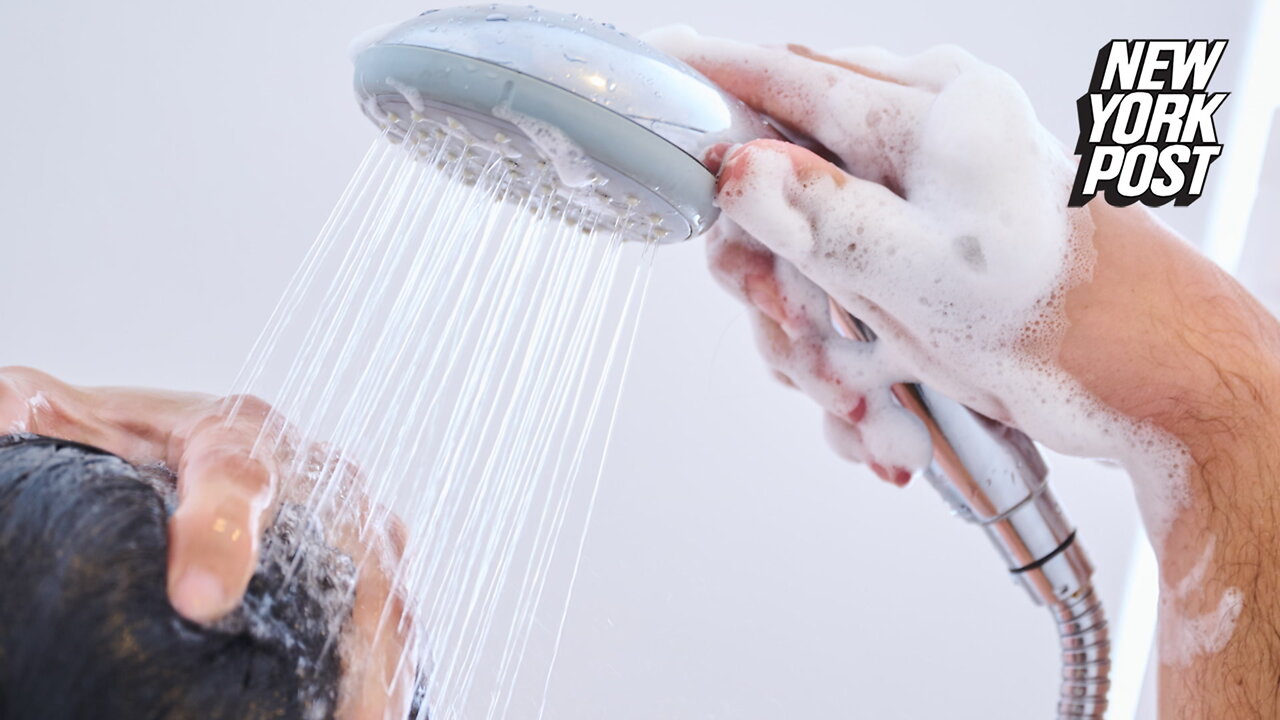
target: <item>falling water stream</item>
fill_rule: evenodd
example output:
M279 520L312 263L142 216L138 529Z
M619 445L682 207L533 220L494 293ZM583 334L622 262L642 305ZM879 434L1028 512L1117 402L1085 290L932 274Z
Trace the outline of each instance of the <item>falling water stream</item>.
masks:
M410 130L404 143L376 140L288 288L246 364L234 390L266 398L290 425L269 422L256 450L293 458L282 491L330 528L352 526L358 539L357 565L380 562L402 590L403 606L388 602L378 632L404 633L405 649L396 683L412 682L431 719L537 717L541 715L648 275L650 246L622 240L621 219L562 210L580 206L555 188L554 176L524 178L495 151L439 132Z

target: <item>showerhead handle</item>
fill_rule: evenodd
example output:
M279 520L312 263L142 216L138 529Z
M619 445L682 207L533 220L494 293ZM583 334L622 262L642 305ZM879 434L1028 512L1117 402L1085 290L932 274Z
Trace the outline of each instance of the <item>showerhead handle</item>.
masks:
M923 385L900 383L891 388L900 405L918 417L930 432L933 460L921 473L961 519L980 525L1006 564L1006 568L1037 604L1049 607L1057 622L1061 646L1063 671L1058 711L1059 720L1100 720L1105 715L1109 685L1110 652L1109 631L1102 606L1093 589L1091 563L1046 480L1047 467L1032 441L1023 433L989 419ZM844 337L868 342L876 337L869 328L829 298L832 323Z
M921 473L960 518L981 526L994 544L1009 570L1037 604L1052 606L1068 601L1090 586L1092 567L1080 545L1075 542L1075 531L1046 483L1047 467L1031 440L1019 431L986 418L924 385L901 383L892 388L898 403L921 420L930 433L933 450L932 462ZM830 299L832 321L843 336L864 341L875 338L872 331Z

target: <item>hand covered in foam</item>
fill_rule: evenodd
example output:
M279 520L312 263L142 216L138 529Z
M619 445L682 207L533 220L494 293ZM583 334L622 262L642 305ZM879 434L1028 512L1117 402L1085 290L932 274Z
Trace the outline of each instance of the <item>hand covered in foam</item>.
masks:
M1008 75L955 48L939 48L910 59L867 48L823 55L799 46L761 47L697 35L686 28L654 31L645 39L694 67L787 130L819 146L834 162L795 144L769 140L712 149L705 161L720 172L717 200L724 212L708 239L713 273L756 309L758 336L766 358L784 380L818 399L828 413L828 432L844 455L869 462L882 477L900 482L929 459L927 433L889 399L891 382L921 382L1062 452L1121 459L1132 471L1149 478L1148 522L1167 514L1184 493L1171 478L1185 474L1186 450L1170 437L1179 401L1217 385L1214 373L1177 336L1189 312L1170 309L1191 300L1173 277L1244 304L1248 296L1139 207L1066 207L1075 166L1064 149L1037 121L1025 94ZM839 337L826 314L827 295L874 330L879 340L862 344Z
M0 368L0 434L33 433L66 439L101 448L137 464L160 463L177 472L179 506L169 520L168 593L176 611L202 624L217 620L239 605L258 565L263 525L272 519L284 498L306 507L324 522L330 544L356 561L355 594L342 642L343 677L337 716L342 720L379 720L406 717L414 689L416 663L400 661L410 642L411 617L407 617L399 588L392 579L407 540L396 516L363 501L359 471L327 447L301 442L289 424L265 402L251 397L218 398L200 394L131 389L73 387L41 372L25 368ZM325 508L308 499L320 481L353 502Z
M709 241L712 266L719 278L757 308L758 336L767 359L786 380L819 399L829 414L828 430L839 449L899 483L929 459L927 433L891 401L888 384L923 380L985 414L1005 422L1025 421L1019 400L1041 401L1032 387L997 390L1013 374L1027 374L1011 365L1039 365L1064 328L1059 309L1063 292L1090 272L1089 213L1065 207L1073 169L1057 143L1039 126L1020 88L1006 75L955 49L939 49L909 61L876 51L843 51L827 57L799 47L765 48L697 36L679 28L650 35L647 39L691 64L750 105L829 150L844 169L794 144L765 140L723 149L718 201L724 212ZM881 340L867 344L839 338L829 319L827 295L872 327Z
M645 39L693 66L753 107L829 151L836 164L796 145L768 140L712 149L704 161L719 175L718 201L724 212L708 241L714 273L756 309L761 345L775 369L826 407L839 445L855 458L914 467L928 458L922 431L909 431L886 396L886 382L919 381L1066 454L1118 459L1132 477L1140 511L1161 566L1160 667L1161 707L1177 707L1188 717L1241 718L1278 712L1270 659L1275 656L1276 588L1275 556L1275 518L1280 511L1280 450L1275 441L1280 415L1280 324L1248 292L1140 206L1117 208L1096 200L1081 208L1067 209L1075 163L1037 122L1025 96L1009 76L953 48L904 59L871 49L819 54L800 47L761 48L673 29L652 34ZM871 343L851 343L835 333L823 315L824 293L870 326L879 339ZM880 473L900 481L899 470Z

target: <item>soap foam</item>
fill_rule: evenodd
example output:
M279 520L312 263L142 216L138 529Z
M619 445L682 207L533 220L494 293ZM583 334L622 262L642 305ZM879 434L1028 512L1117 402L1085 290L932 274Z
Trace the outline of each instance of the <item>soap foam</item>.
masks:
M814 294L802 286L811 281L877 332L873 353L827 331L820 354L840 358L839 379L867 396L867 411L854 434L837 430L828 434L855 440L845 453L917 469L927 462L928 437L922 425L905 421L901 409L886 401L886 382L922 382L990 417L1019 428L1060 453L1118 459L1133 476L1157 552L1178 508L1187 501L1188 451L1175 439L1150 423L1129 418L1103 404L1056 363L1066 326L1065 294L1091 278L1095 259L1090 212L1065 206L1075 169L1057 141L1039 124L1024 93L1009 76L955 48L938 48L916 59L885 63L882 51L845 54L906 85L870 82L846 69L793 56L794 68L776 51L677 33L657 35L663 48L702 67L770 66L764 79L790 117L805 118L806 129L877 184L820 173L796 173L790 156L777 145L758 144L728 156L720 201L727 215L781 256L774 271L790 304ZM789 378L833 410L823 391L832 382L811 371L833 368L812 362L786 369ZM832 72L849 74L851 83L833 79Z
M582 148L557 127L549 123L517 112L504 104L493 108L493 115L514 125L522 131L552 165L562 184L572 188L586 187L594 183L598 177L593 159Z
M392 77L388 77L385 82L392 88L401 94L409 104L413 110L419 113L424 113L426 110L425 102L420 91L415 87L407 83L398 80Z
M1163 617L1160 626L1159 650L1161 663L1182 667L1188 666L1199 657L1220 652L1233 635L1244 604L1243 592L1238 587L1229 587L1224 590L1215 608L1206 612L1194 615L1186 610L1186 605L1204 585L1217 543L1210 539L1197 562L1180 581L1171 586L1161 579L1160 610Z

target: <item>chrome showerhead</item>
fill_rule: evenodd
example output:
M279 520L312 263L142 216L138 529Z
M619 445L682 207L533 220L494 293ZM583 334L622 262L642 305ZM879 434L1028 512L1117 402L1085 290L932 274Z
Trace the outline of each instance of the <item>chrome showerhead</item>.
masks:
M501 153L517 182L546 185L550 177L567 213L578 213L577 219L601 218L624 225L630 238L682 241L703 232L719 214L713 203L715 176L700 162L705 150L718 142L739 143L771 135L763 119L691 68L615 28L578 16L523 7L487 5L429 11L414 19L381 32L355 52L355 86L364 113L399 140L411 129L422 139L456 137Z

